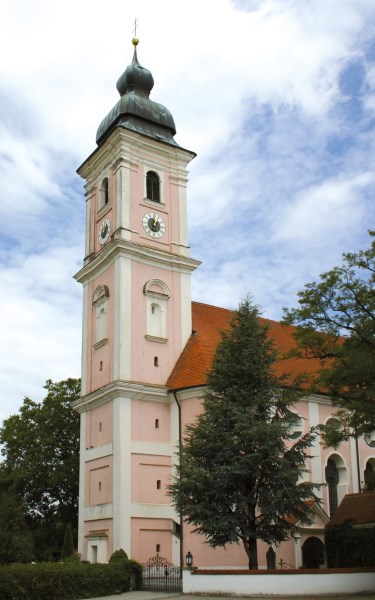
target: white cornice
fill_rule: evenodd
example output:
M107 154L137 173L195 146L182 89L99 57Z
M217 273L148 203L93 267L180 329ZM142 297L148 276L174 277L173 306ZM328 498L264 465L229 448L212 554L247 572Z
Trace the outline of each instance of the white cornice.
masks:
M170 391L170 396L174 399L174 393L176 393L178 401L194 399L203 398L204 394L207 389L207 386L196 386L192 387L189 387L174 391Z
M113 239L95 258L74 275L74 278L81 283L86 283L97 275L105 268L114 263L118 256L134 259L151 266L164 268L175 271L188 273L192 272L202 263L190 257L166 252L152 247L144 246L140 244L121 239Z
M142 383L118 380L105 386L86 395L72 403L73 408L79 412L83 412L106 403L119 397L123 397L135 399L145 399L149 401L168 403L169 405L170 401L168 394L168 390L166 387L145 385Z
M128 160L135 163L139 161L139 151L157 153L161 157L168 161L172 158L186 166L197 155L193 152L180 147L161 142L122 127L117 127L102 144L99 145L77 170L78 175L86 179L91 178L95 179L98 173L105 167L110 164L115 167L118 160Z

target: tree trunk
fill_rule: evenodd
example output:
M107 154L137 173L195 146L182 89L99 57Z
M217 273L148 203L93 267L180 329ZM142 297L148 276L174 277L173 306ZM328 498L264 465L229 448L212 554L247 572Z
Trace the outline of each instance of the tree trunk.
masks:
M257 545L257 540L254 536L254 538L247 539L247 540L242 543L244 543L244 547L248 557L249 561L249 569L256 570L258 570L258 566Z
M254 539L250 539L249 542L249 551L248 555L249 559L249 569L258 569L258 563L257 546L257 542L256 538Z

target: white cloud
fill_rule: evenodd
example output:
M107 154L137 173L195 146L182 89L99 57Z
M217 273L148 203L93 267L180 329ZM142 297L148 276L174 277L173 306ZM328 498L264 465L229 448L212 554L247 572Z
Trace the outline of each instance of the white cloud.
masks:
M88 0L4 1L1 8L0 69L2 111L0 115L0 215L2 224L0 273L5 293L1 294L0 309L4 323L0 343L2 397L0 419L15 411L26 394L42 397L44 379L79 375L81 302L79 287L71 277L82 261L84 228L83 183L73 171L95 148L95 133L100 122L117 101L116 80L131 60L133 17L138 17L139 61L153 72L155 83L152 98L170 108L178 128L177 142L199 154L190 166L188 198L192 255L205 262L193 277L194 299L233 307L250 291L269 317L278 318L283 304L290 304L303 284L340 261L341 252L367 246L366 230L373 222L373 171L375 148L373 131L375 54L370 56L375 17L373 0L261 0L257 1L193 0L183 7L173 0L131 0L125 4L117 0ZM340 76L360 60L366 77L360 92L354 99L340 88Z

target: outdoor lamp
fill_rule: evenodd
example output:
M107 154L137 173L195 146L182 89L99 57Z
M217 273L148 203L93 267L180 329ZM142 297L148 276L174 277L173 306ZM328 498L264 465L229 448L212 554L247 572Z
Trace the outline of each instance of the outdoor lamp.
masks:
M186 558L186 564L188 568L191 568L193 563L193 557L190 551L188 551L185 558Z

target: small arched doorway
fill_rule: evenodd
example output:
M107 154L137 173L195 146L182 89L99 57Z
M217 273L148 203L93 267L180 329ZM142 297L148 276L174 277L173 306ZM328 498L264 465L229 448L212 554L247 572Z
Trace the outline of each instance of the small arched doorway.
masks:
M302 547L302 551L303 567L311 569L318 568L324 564L324 544L319 538L315 537L308 537L305 541Z

